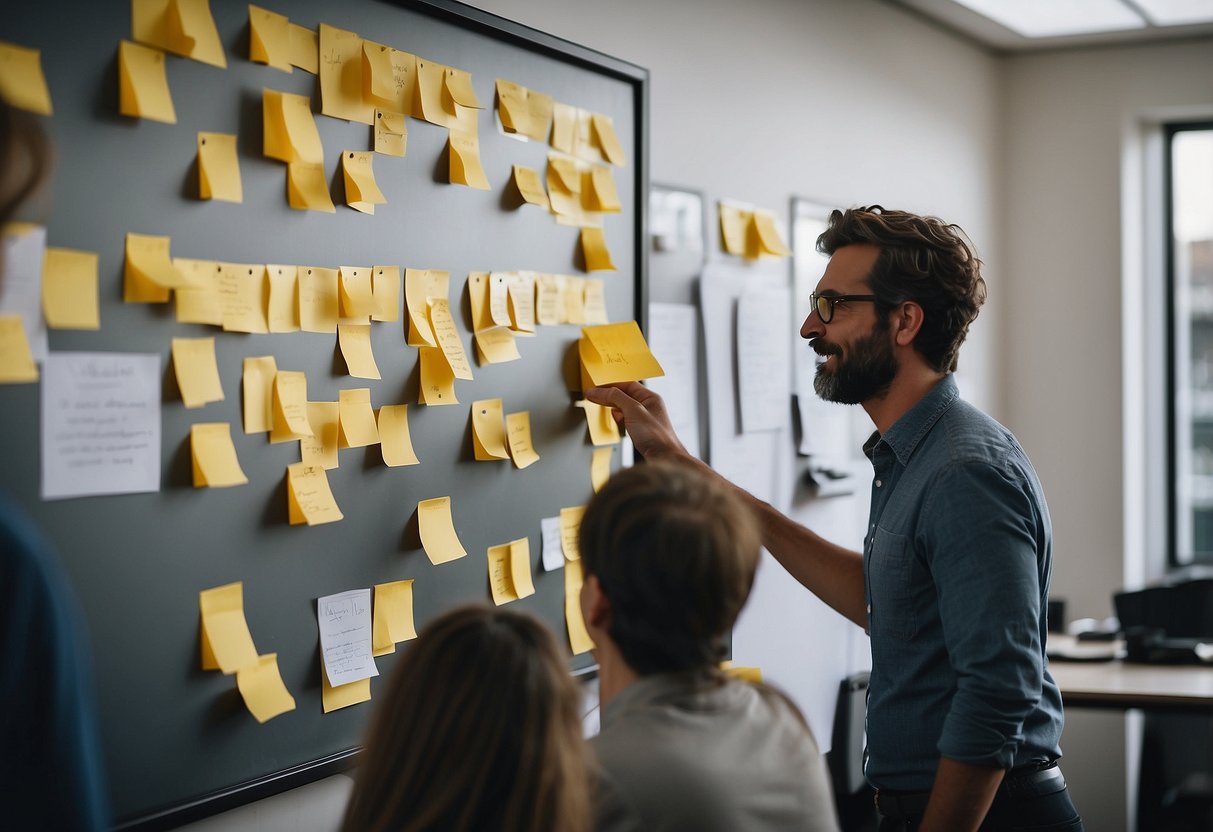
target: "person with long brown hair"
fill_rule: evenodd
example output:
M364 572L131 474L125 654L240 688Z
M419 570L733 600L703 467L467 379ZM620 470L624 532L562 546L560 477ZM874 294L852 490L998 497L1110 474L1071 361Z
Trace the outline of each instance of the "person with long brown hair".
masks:
M460 607L437 618L408 646L370 723L343 826L344 832L586 832L589 827L588 769L579 708L580 694L552 634L532 615L478 605Z

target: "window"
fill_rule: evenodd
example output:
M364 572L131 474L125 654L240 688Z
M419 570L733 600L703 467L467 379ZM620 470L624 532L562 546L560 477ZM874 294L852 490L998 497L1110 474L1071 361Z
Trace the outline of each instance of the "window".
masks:
M1172 566L1213 562L1213 123L1169 125L1166 130L1166 202L1169 327L1168 344L1168 464L1170 561Z

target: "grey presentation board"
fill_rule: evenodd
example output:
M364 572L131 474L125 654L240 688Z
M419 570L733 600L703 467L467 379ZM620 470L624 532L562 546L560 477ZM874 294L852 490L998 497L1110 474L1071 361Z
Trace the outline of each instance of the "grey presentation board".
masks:
M521 537L529 538L536 593L511 605L540 615L565 643L563 573L540 567L540 519L589 500L591 450L583 414L565 382L580 327L550 325L519 341L520 361L474 367L474 381L455 381L458 406L418 406L418 351L405 345L404 321L371 325L381 381L348 377L335 335L307 333L252 335L175 322L173 304L123 304L124 238L128 232L170 236L173 257L235 262L338 266L394 265L448 270L457 326L469 356L474 356L465 282L469 272L525 270L585 276L577 229L557 224L549 212L521 202L507 182L514 163L544 171L549 146L507 137L496 126L494 80L503 77L571 105L611 116L628 161L614 172L623 212L605 217L605 236L618 272L602 272L611 321L644 321L647 71L464 6L442 1L325 3L309 0L259 4L313 30L322 22L468 72L483 109L479 121L480 150L491 191L447 184L447 129L409 118L406 157L375 156L375 179L388 200L370 217L344 206L338 151L371 149L371 128L321 115L317 77L297 69L290 74L249 61L248 5L219 0L210 3L228 63L226 70L170 55L166 67L178 122L171 125L119 116L118 44L132 37L130 3L81 6L69 0L48 0L3 17L0 40L40 49L55 114L44 122L57 148L50 195L26 213L48 228L48 244L99 254L100 331L50 330L50 350L157 354L162 384L161 485L155 493L45 501L40 498L39 384L0 386L0 484L39 522L61 554L82 605L94 656L110 794L119 825L146 828L171 825L307 781L341 767L354 753L375 700L323 715L316 598L391 580L413 579L417 627L461 601L489 601L486 548ZM373 405L406 403L419 466L388 468L376 446L345 450L328 478L345 520L316 527L289 525L285 467L299 459L299 446L242 431L241 363L246 356L274 355L279 368L306 371L311 401L336 401L340 389L370 387ZM199 591L242 580L246 618L259 654L274 652L297 709L260 726L242 705L233 676L200 669ZM311 95L337 213L292 210L287 203L285 164L262 155L262 91L268 89ZM507 412L529 409L539 462L522 471L507 462L474 462L469 417L472 400L500 397ZM170 338L214 336L224 400L188 411L180 400L170 356ZM224 489L193 488L189 434L195 422L228 422L248 485ZM238 134L242 204L198 200L195 139L199 130ZM417 500L448 495L466 558L434 566L419 545L415 512ZM406 644L378 661L377 699ZM572 671L591 665L586 653L570 661Z

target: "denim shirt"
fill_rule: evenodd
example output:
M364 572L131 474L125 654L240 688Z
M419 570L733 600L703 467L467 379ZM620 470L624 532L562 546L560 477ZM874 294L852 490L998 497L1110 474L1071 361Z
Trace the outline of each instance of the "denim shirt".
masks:
M1060 692L1048 671L1045 657L1046 615L1052 556L1051 524L1043 491L1032 465L1012 434L990 417L960 399L954 379L949 374L882 436L874 434L863 447L874 468L869 525L864 546L865 591L873 662L867 712L867 779L878 788L909 791L930 790L941 755L965 763L1007 768L1060 756L1059 741L1063 722Z

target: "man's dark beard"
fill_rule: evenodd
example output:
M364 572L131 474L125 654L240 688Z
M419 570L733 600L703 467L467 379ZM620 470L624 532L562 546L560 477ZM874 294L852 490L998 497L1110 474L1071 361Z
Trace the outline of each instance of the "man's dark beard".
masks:
M888 328L877 325L873 332L854 343L845 358L830 342L815 342L813 346L822 355L836 355L833 372L826 372L824 364L817 367L814 383L815 392L824 400L844 404L858 404L868 400L881 398L886 394L898 370L898 365L889 339Z

